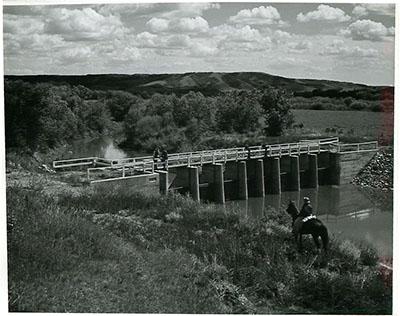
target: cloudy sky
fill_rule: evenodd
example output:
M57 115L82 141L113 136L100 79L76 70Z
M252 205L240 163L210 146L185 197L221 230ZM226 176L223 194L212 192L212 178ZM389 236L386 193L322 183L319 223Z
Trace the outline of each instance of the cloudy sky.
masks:
M394 85L394 5L373 4L263 3L201 3L159 4L110 4L46 6L4 6L3 13L5 62L4 69L5 74L76 74L99 73L160 73L208 71L232 72L237 71L258 71L288 77L326 79L364 83L374 85Z

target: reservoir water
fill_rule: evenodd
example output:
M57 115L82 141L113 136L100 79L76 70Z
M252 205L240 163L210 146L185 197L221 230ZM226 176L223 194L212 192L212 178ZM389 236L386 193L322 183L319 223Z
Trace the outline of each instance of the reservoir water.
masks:
M392 192L371 192L354 185L349 184L338 186L322 186L317 189L303 189L298 192L284 192L279 195L268 195L263 198L250 198L246 201L230 201L226 204L236 204L240 208L242 215L252 220L256 220L264 216L268 217L268 211L272 208L285 212L289 200L293 200L299 208L301 206L304 195L310 198L315 213L324 223L328 228L330 234L337 238L342 240L347 239L355 243L366 242L376 248L379 256L392 258L393 232L393 221ZM291 220L288 214L288 222Z

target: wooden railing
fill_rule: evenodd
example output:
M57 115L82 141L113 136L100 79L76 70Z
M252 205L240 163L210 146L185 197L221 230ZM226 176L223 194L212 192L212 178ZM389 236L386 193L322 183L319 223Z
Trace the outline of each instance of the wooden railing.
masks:
M362 152L374 151L378 150L378 142L376 141L370 141L372 142L355 143L339 144L341 143L333 144L332 145L333 149L332 151L340 153Z
M267 157L278 157L290 155L295 155L325 152L336 152L341 153L371 151L379 149L376 141L372 142L345 144L339 144L339 138L332 138L309 140L302 140L297 143L274 144L262 146L239 147L222 149L191 152L177 153L170 154L166 162L154 161L152 156L147 156L132 158L109 159L93 157L53 161L53 168L64 168L82 166L93 166L102 165L99 167L91 167L87 169L87 176L89 180L93 174L109 173L118 174L118 176L123 177L140 173L153 173L157 169L165 169L173 167L190 166L195 166L212 163L224 163L228 161L236 161L248 159L257 159Z

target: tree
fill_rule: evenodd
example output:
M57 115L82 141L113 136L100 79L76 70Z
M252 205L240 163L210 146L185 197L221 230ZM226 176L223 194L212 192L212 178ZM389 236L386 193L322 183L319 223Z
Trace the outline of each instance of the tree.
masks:
M289 96L286 91L278 89L272 88L268 88L260 92L259 99L259 103L260 103L265 121L265 133L270 136L277 136L282 135L284 130L292 125L294 121L293 115L290 109Z
M259 118L261 115L262 110L257 99L257 93L254 91L241 91L233 90L225 93L217 97L215 103L217 107L216 116L217 126L220 131L231 133L231 132L244 133L256 130L259 126Z

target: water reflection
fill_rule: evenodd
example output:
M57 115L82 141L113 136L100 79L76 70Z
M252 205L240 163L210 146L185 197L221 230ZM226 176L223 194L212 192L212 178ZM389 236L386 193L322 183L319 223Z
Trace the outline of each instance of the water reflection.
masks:
M366 241L374 246L378 251L379 255L384 256L392 256L392 250L393 214L391 205L392 197L391 193L387 198L391 201L378 201L371 197L370 193L356 186L350 185L343 185L341 186L322 186L317 189L304 189L294 192L285 192L279 195L268 195L264 198L251 198L247 201L232 201L228 203L235 203L243 210L242 214L252 219L258 219L264 216L268 216L268 211L272 208L285 211L289 200L293 200L299 208L301 207L304 196L309 196L315 213L328 227L331 233L340 238L352 240L356 242L361 241Z

